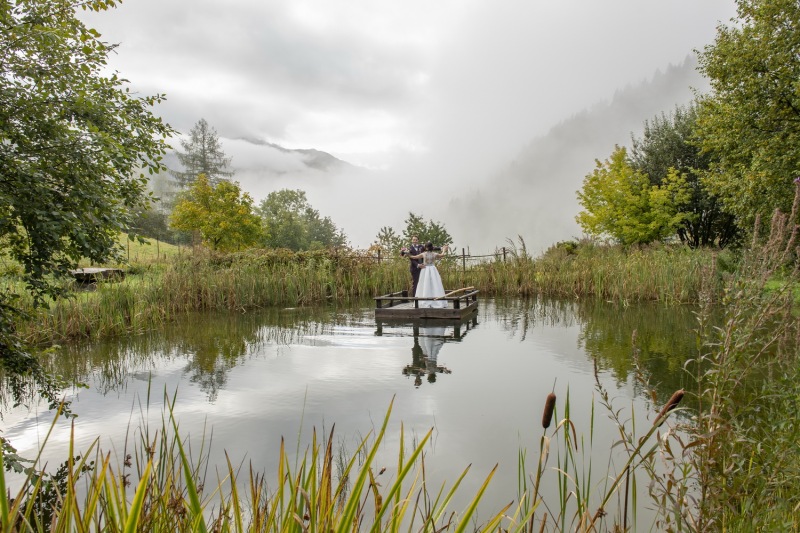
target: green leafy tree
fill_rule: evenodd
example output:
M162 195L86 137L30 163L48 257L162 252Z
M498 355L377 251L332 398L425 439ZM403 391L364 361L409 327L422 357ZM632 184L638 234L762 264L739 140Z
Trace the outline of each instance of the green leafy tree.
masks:
M184 152L177 151L176 154L184 170L180 171L173 170L169 171L176 179L180 187L190 186L200 174L204 174L211 184L214 185L233 176L233 172L229 170L230 158L226 157L215 129L208 124L205 119L200 119L190 131L189 138L180 141Z
M651 185L648 176L634 169L627 157L627 149L618 146L606 162L597 161L597 168L584 179L582 190L578 192L579 201L584 208L575 218L587 234L598 236L607 235L624 244L640 244L661 240L674 234L687 215L679 210L678 206L685 204L689 196L689 191L684 177L672 168L661 185Z
M295 251L312 250L333 247L346 246L347 239L343 232L335 225L329 217L321 217L318 211L311 206L306 197L306 193L301 190L282 189L271 193L262 201L257 210L269 232L264 241L266 246L274 248L285 248Z
M411 239L415 234L418 238L421 245L430 242L437 246L452 245L453 240L442 223L431 220L427 221L422 217L410 211L401 236L393 228L386 226L380 228L372 247L379 247L386 255L398 253L403 246L407 246L411 243Z
M431 220L425 220L420 216L410 211L408 218L404 221L406 226L403 232L403 243L410 243L412 236L417 235L421 243L431 242L436 246L452 245L454 241L442 223Z
M800 174L800 22L800 4L795 0L737 0L738 20L732 25L718 27L716 40L700 54L700 71L710 80L711 92L699 99L698 132L703 148L712 152L717 159L708 173L708 182L711 190L721 198L727 210L738 217L741 226L749 227L756 215L770 216L774 208L790 211L794 190L793 180Z
M145 172L158 172L173 130L150 111L164 96L137 96L126 88L127 82L116 74L106 74L106 59L114 47L102 41L98 32L84 25L75 15L78 8L101 12L114 3L97 0L19 0L0 4L0 246L23 267L27 285L37 304L43 304L45 294L56 297L62 294L57 275L66 273L83 257L102 264L119 252L118 233L128 227L131 211L147 203ZM8 292L0 292L0 362L9 374L23 377L11 387L17 399L26 387L57 401L55 385L17 336L13 323L20 310Z
M710 168L711 156L710 152L702 152L693 135L697 114L696 106L679 107L670 115L663 114L645 122L642 138L634 137L630 160L633 169L647 175L651 185L658 186L664 183L673 169L685 178L689 193L687 202L676 207L687 215L677 230L680 240L692 247L717 245L723 247L735 240L738 230L733 215L723 211L721 203L717 197L709 192L701 178L704 172Z
M168 224L169 215L159 210L152 208L143 209L137 212L131 222L131 228L137 234L147 238L151 238L169 242L173 239Z
M204 175L200 174L190 188L179 197L170 219L171 226L182 231L199 231L203 243L215 250L228 251L249 247L257 243L262 235L261 219L253 212L253 201L247 192L243 194L238 183L225 180L213 186Z
M379 231L373 244L373 248L378 247L384 255L388 256L397 253L404 245L403 239L396 233L394 229L388 226L383 226Z

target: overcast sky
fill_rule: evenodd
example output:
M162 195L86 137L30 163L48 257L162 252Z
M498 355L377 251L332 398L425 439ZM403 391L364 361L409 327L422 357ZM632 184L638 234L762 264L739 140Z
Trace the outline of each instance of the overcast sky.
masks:
M431 176L485 175L514 156L522 146L563 119L599 101L609 99L616 89L640 82L669 65L681 63L694 50L712 42L717 24L735 16L734 0L402 0L216 0L126 0L115 10L81 16L102 33L105 41L121 44L110 62L141 94L166 93L168 101L155 110L176 129L186 133L202 116L224 139L251 138L273 142L289 148L317 148L357 165L388 170L424 160Z

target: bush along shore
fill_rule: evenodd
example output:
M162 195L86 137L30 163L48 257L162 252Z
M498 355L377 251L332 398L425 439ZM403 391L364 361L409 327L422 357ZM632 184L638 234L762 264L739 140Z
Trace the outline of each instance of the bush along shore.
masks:
M465 508L451 509L462 476L434 494L425 483L425 437L408 446L401 442L396 468L378 472L373 460L387 427L391 405L382 426L352 453L332 450L333 435L315 436L308 450L291 469L284 449L276 450L282 466L276 484L269 484L259 472L230 467L215 480L204 478L204 458L186 454L167 401L164 428L140 430L142 441L131 445L132 453L115 464L108 453L93 449L67 460L54 474L16 463L28 476L27 481L0 504L0 519L6 530L203 531L365 530L608 531L650 529L669 531L788 530L800 529L800 457L795 453L800 431L797 421L800 331L793 292L798 280L795 212L788 216L777 213L767 232L756 229L751 244L736 255L663 246L628 250L585 243L573 246L558 245L536 260L519 251L508 260L469 266L445 262L441 269L447 286L476 285L484 294L526 296L540 294L633 301L642 300L698 304L697 350L685 367L697 389L676 391L665 405L655 406L646 425L632 423L642 417L618 407L598 380L590 427L577 427L571 420L569 398L543 397L542 434L536 456L520 451L518 488L506 508L475 513L491 474ZM365 259L326 253L253 252L226 255L186 254L167 263L143 265L123 282L106 284L56 305L37 319L52 336L63 338L110 335L156 327L180 312L208 309L248 309L274 305L300 305L377 295L408 285L407 264L401 260L375 263ZM600 485L581 461L599 420L617 425L624 461L611 463ZM638 509L656 509L654 523L641 524ZM546 501L543 486L558 486L556 501ZM683 396L692 395L693 411L681 406ZM648 486L645 502L635 486ZM722 328L710 318L723 312ZM5 460L15 460L7 442Z
M242 311L273 306L299 306L350 301L410 288L407 262L401 258L377 262L370 256L332 251L296 253L283 250L257 250L221 255L198 249L191 253L175 254L163 262L133 263L124 280L97 284L96 290L75 290L72 297L54 303L45 311L31 311L31 320L20 325L20 332L32 343L113 336L156 328L180 313L207 310L229 310ZM718 287L721 275L716 253L706 250L691 250L678 246L657 246L631 249L587 243L572 246L556 245L539 258L531 258L524 249L514 250L506 260L495 260L465 266L456 257L442 261L439 269L447 288L476 287L485 296L527 297L541 294L569 298L594 298L622 302L651 300L674 304L699 302L702 294L721 294Z

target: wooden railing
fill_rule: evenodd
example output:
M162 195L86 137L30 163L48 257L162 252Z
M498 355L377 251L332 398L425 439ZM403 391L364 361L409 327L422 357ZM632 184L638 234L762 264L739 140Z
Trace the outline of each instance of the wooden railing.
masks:
M415 308L419 308L419 301L434 301L445 300L453 303L453 309L460 309L469 305L477 300L478 290L470 287L450 291L446 291L445 296L435 297L409 297L406 290L396 292L380 296L374 298L377 309L389 308L399 304L413 302Z

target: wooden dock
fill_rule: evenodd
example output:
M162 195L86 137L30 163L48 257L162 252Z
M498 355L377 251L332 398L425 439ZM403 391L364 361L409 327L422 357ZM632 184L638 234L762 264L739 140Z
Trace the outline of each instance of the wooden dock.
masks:
M477 295L479 291L470 287L445 292L445 296L436 298L423 298L409 297L407 290L375 297L375 319L462 319L477 311L478 305ZM420 307L420 301L444 300L448 305L443 308Z

